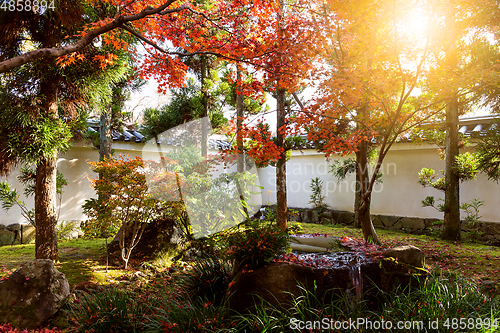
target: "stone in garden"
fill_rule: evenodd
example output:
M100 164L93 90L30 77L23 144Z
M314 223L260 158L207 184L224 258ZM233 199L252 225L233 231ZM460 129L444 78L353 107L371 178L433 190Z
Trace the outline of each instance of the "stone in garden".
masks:
M423 218L413 217L403 217L401 220L402 226L406 228L417 229L425 229L425 222Z
M500 235L500 223L496 222L482 222L482 231L490 235Z
M338 297L347 290L354 290L353 279L350 266L338 267L334 269L328 268L314 268L296 264L280 263L273 263L253 270L241 271L237 274L229 291L229 304L232 309L240 312L251 311L254 303L259 301L258 295L266 301L276 306L289 307L303 292L299 286L300 284L312 292L315 284L318 297L324 297L328 299ZM378 280L378 265L372 262L361 266L360 273ZM373 280L366 278L359 281L359 289L367 290L372 287Z
M131 257L132 259L136 258L150 258L160 251L166 251L172 248L177 248L177 246L182 240L175 228L175 221L173 218L157 219L147 225L139 242L132 252ZM110 259L112 263L118 265L122 264L118 239L117 235L112 242L108 246L108 250L110 254ZM126 231L126 241L130 241L130 232Z
M403 246L399 246L388 249L385 253L385 257L391 257L396 259L401 262L420 268L424 268L425 261L424 263L425 256L422 250L412 245L405 245Z
M10 275L8 279L0 281L0 317L2 322L10 323L15 327L31 329L41 326L59 310L65 300L70 294L70 289L69 284L64 275L56 269L52 260L46 259L39 259L22 264L23 266Z
M325 248L332 249L339 249L340 243L340 238L335 236L327 235L323 235L312 237L305 235L292 235L291 238L290 244L294 243L308 245ZM347 250L347 247L342 247L342 250Z
M418 288L422 286L429 273L423 268L424 262L424 255L422 251L414 246L402 246L389 249L384 258L370 258L361 253L343 251L323 254L313 253L287 255L290 260L270 264L260 268L237 270L231 275L235 277L231 283L229 291L230 297L229 304L232 309L239 311L251 311L255 301L259 300L255 295L276 306L282 305L286 308L304 292L296 284L302 284L311 292L316 285L316 294L320 297L327 297L327 301L347 294L359 301L363 300L376 306L376 296L379 291L391 292L395 286ZM301 246L323 246L334 243L324 236L306 237L294 236L302 242Z
M2 229L4 230L0 230L0 246L11 245L13 245L12 244L14 240L14 233L6 229Z

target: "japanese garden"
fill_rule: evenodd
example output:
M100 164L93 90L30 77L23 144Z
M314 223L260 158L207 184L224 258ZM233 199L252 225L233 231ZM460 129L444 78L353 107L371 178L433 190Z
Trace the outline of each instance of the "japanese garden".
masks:
M500 29L499 1L443 0L309 0L84 0L0 0L0 332L386 332L500 332Z

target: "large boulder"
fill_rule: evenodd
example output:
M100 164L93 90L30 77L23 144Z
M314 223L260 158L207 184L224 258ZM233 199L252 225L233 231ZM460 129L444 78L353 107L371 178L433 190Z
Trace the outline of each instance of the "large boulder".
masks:
M132 252L131 259L138 258L142 259L147 258L151 258L160 251L165 251L177 247L177 243L180 242L178 234L175 227L175 221L173 218L167 217L168 218L155 220L148 224L144 230L141 239ZM108 250L110 254L111 260L114 264L121 265L121 255L118 236L116 236L112 242L108 244ZM126 233L126 243L131 239L131 232L127 230Z
M46 259L38 259L33 261L24 263L21 267L11 274L7 280L0 281L0 317L3 322L11 323L15 327L31 329L41 326L59 310L65 300L70 294L70 289L69 284L64 275L56 269L52 260Z

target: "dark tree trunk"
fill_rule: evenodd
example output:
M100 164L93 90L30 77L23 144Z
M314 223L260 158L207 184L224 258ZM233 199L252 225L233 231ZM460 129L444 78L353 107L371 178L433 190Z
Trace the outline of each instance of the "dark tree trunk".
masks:
M380 244L380 241L372 223L370 216L370 211L371 193L363 202L358 212L358 219L361 226L365 242L371 243Z
M359 212L361 200L361 176L358 168L356 166L355 175L355 192L354 211L355 215L354 217L354 221L355 227L356 227L360 228L361 226L359 216ZM359 154L356 154L356 165L358 165L359 161Z
M276 167L277 207L277 224L283 229L287 229L287 203L286 180L286 161L285 140L284 132L280 130L284 128L286 116L285 101L285 88L277 88L277 146L282 148L281 155L277 162Z
M356 224L361 226L364 238L366 242L380 243L376 232L373 226L370 216L371 195L372 191L368 167L368 160L367 156L368 152L368 141L362 141L359 145L357 154L357 167L360 177L360 183L361 189L360 198L361 196L360 205L358 211ZM372 176L375 177L376 174Z
M202 96L202 103L203 109L202 120L201 155L205 157L208 153L208 117L208 101L208 97L207 86L206 82L208 70L207 65L207 57L203 55L201 58L201 74Z
M35 249L37 259L49 259L58 260L57 237L56 189L57 156L55 153L54 156L46 158L42 157L39 158L36 171L35 202L36 240ZM58 85L57 80L47 80L41 83L41 90L40 92L44 99L42 106L42 112L45 112L45 116L56 120L58 116L58 106L57 102L58 90Z
M455 168L455 160L459 153L458 140L458 116L459 111L458 102L458 97L456 92L451 96L446 109L446 129L445 148L446 152L445 163L445 202L444 221L442 239L458 241L461 239L459 188L459 177ZM456 23L456 13L452 10L446 15L446 26L450 32L445 47L445 53L448 66L448 75L453 76L456 70L459 66L457 45L458 41L458 33L459 29Z
M45 159L40 157L36 172L35 207L36 237L36 259L51 259L55 261L58 259L57 239L57 225L56 202L56 159L54 155L54 158Z
M442 239L458 241L461 239L460 204L459 191L459 177L455 168L455 160L459 153L458 140L458 101L456 96L454 96L447 107L446 118L446 139L445 176L445 201L444 224L442 236Z
M111 154L111 136L110 134L111 110L103 111L100 117L100 139L99 156L100 160L106 159L110 158Z
M236 121L237 127L236 140L238 153L239 157L237 161L237 171L240 173L244 171L243 148L243 141L241 129L242 129L244 113L243 97L240 85L241 79L241 75L240 66L237 66L237 75L236 98L236 103L237 119L237 123Z
M244 113L243 96L240 85L241 79L241 70L239 64L237 67L237 75L236 98L237 122L237 129L236 137L238 154L237 163L237 172L241 175L245 170L245 154L243 148L243 144L242 129ZM242 204L244 214L247 219L250 217L248 212L247 203L245 199L244 194L242 187L247 185L237 182L237 189L239 193L240 200Z

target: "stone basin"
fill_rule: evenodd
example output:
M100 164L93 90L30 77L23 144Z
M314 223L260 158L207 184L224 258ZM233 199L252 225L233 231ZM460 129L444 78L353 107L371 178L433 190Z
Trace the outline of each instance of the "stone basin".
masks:
M405 260L410 252L414 256L423 255L421 251L414 247L407 247L400 251L392 249L387 250L391 257L385 258L385 252L375 257L368 256L362 252L346 251L331 252L341 246L339 239L331 236L327 237L321 236L299 236L289 244L297 244L293 253L282 256L272 263L258 268L241 270L236 274L230 289L230 307L238 311L250 311L257 299L255 295L276 306L289 307L303 292L301 285L311 292L316 286L316 294L329 300L348 295L358 301L365 300L369 302L375 302L380 291L391 291L395 284L408 285L417 287L426 280L427 273L425 269L411 265L399 260Z

